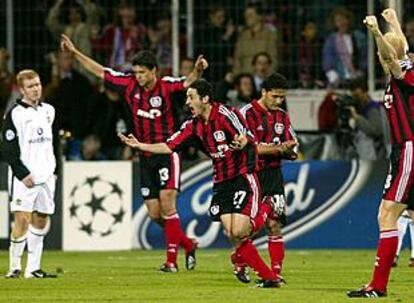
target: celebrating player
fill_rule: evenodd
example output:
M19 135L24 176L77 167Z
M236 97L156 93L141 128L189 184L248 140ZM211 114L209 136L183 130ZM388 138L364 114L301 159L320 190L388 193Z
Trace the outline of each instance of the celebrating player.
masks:
M41 260L43 249L43 240L50 227L50 221L49 217L55 210L54 198L58 149L59 140L57 127L55 127L55 111L52 106L41 101L42 87L39 76L34 70L21 70L17 75L17 83L23 96L10 110L6 115L3 132L4 155L10 167L9 188L11 201L10 206L11 211L14 215L14 225L12 231L9 251L10 265L6 278L19 278L22 269L21 260L27 241L28 257L24 278L55 278L56 275L44 272L41 268Z
M104 80L105 86L120 93L128 104L131 110L135 131L135 135L141 142L150 143L157 143L164 142L175 131L170 94L177 91L182 91L201 76L203 70L208 67L207 61L200 55L196 61L194 69L187 78L181 78L165 77L161 79L157 79L157 63L153 54L147 51L138 52L132 59L132 74L126 74L105 68L79 51L67 36L62 35L61 45L63 50L71 52L80 63L91 73ZM151 219L158 223L164 230L166 241L167 260L159 269L164 272L178 272L177 259L179 245L184 247L186 256L186 268L190 270L194 269L196 263L195 254L197 243L186 236L181 227L180 220L176 208L176 200L180 179L180 157L178 153L172 153L168 155L152 155L143 151L140 155L141 191Z
M247 129L246 122L237 111L212 101L212 86L206 80L197 80L187 89L187 99L186 103L190 108L193 118L182 125L181 130L171 136L166 143L148 144L139 141L132 134L127 137L120 135L121 140L128 145L144 152L159 154L170 154L180 149L187 140L200 140L205 152L212 160L214 173L213 178L214 185L213 190L213 197L210 208L210 214L214 220L221 222L229 239L245 262L257 272L262 279L256 286L261 287L278 287L280 282L278 275L269 269L260 256L256 248L248 237L251 229L250 220L255 217L258 211L258 204L260 196L260 189L255 173L257 161L257 156L254 137Z
M285 77L277 73L269 76L262 84L261 98L253 101L242 108L241 113L246 119L249 128L254 134L258 142L257 148L259 156L259 169L258 176L262 190L263 203L262 207L271 206L272 211L267 219L266 223L268 230L268 249L270 257L272 270L278 275L280 275L284 257L284 244L282 232L282 227L285 223L286 219L286 200L284 192L284 185L282 173L280 167L282 158L291 159L296 159L297 155L294 147L298 145L295 133L291 125L288 113L280 108L280 107L285 100L288 87L288 83ZM249 281L244 263L241 257L233 254L232 259L235 266L235 275L243 282ZM253 232L256 232L260 226L253 226ZM264 214L268 213L265 209Z
M383 36L380 30L375 16L366 16L364 23L374 36L381 62L385 72L390 74L390 79L384 95L384 105L391 131L391 137L392 149L390 166L384 187L383 199L380 205L378 217L380 232L374 271L371 282L363 288L348 292L348 297L382 297L387 295L387 287L391 269L398 244L398 235L397 222L399 217L406 208L412 206L414 196L411 188L413 184L413 159L414 121L411 115L409 100L414 91L414 71L410 60L405 61L406 45L405 39L395 32L389 32ZM388 22L389 16L384 11L383 15Z

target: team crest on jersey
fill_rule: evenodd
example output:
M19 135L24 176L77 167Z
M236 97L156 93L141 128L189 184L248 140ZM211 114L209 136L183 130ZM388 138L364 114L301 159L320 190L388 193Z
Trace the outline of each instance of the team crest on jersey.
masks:
M7 141L11 141L15 138L15 134L13 130L9 129L5 132L5 137Z
M149 101L152 107L160 107L162 104L162 100L160 96L153 96L155 97L151 97Z
M219 130L217 132L216 130L213 134L214 138L217 142L219 142L225 141L225 135L223 131Z
M275 123L274 128L275 133L279 135L283 134L283 132L285 128L285 126L281 123Z

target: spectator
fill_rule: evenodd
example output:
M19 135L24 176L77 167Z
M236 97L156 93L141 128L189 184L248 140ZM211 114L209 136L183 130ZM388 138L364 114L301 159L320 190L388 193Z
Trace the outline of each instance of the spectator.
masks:
M344 86L347 81L360 77L366 74L367 64L367 48L365 35L360 30L353 30L353 13L347 9L342 7L337 7L330 16L330 21L334 31L326 38L323 49L323 68L330 87L335 87Z
M251 63L253 70L254 90L255 90L254 94L256 97L260 97L261 95L262 84L265 78L267 78L272 72L272 61L271 57L268 53L264 52L259 52L261 53L256 53L253 57Z
M238 109L249 103L255 98L255 94L254 83L252 75L247 73L242 73L236 77L234 84L235 84L236 95L232 98L230 95L230 101L228 104Z
M44 93L46 97L55 108L57 120L57 125L63 130L70 133L72 141L80 141L87 134L86 121L90 120L87 118L88 106L88 101L93 91L92 87L87 79L73 68L73 58L69 52L58 51L50 55L50 61L52 65L51 72L51 80L49 84L45 86ZM71 144L75 142L69 142L69 149L71 148Z
M0 48L0 129L2 128L3 118L7 110L11 104L19 95L17 87L15 84L15 77L13 73L8 70L9 52L4 48Z
M96 135L99 139L101 143L101 150L107 159L112 160L122 159L124 147L121 143L117 135L119 133L127 133L132 132L132 121L128 119L129 115L128 111L130 110L125 103L121 101L118 93L112 90L102 88L102 91L92 96L92 100L90 100L89 112L88 116L93 116L94 120L88 120L87 129L91 129L91 133Z
M98 136L94 135L90 135L85 138L81 144L77 145L78 149L73 149L69 155L69 160L80 161L80 160L89 161L97 161L106 160L105 155L101 151L102 144Z
M56 0L55 3L49 11L46 21L46 24L49 30L58 42L61 34L64 33L74 41L85 54L91 55L91 22L97 22L92 20L97 20L98 9L97 6L89 1L83 6L76 2L71 2L66 10L61 9L65 1L63 0ZM74 68L79 72L91 80L94 80L79 64L75 63ZM64 22L60 22L62 11L67 13L63 16ZM88 11L84 9L88 7Z
M300 86L304 88L308 88L321 87L324 85L323 80L324 77L322 69L322 49L323 41L318 37L317 26L316 21L310 20L306 22L301 34L299 42L298 67L298 71Z
M366 81L362 79L354 79L350 84L350 90L352 94L352 99L348 101L339 97L339 103L346 101L346 104L339 104L339 119L347 119L348 124L343 127L349 127L350 134L352 141L351 146L345 146L345 158L358 158L362 160L376 160L381 159L386 160L389 139L388 136L388 129L384 111L380 104L372 99L368 93L368 87ZM351 101L356 103L350 106ZM340 128L342 123L338 122Z
M222 80L228 71L234 49L236 29L231 19L229 19L224 8L221 6L213 6L210 10L208 22L201 27L196 38L195 44L197 49L197 53L203 54L209 61L214 62L205 73L205 78L212 82L216 83Z
M408 44L410 53L414 53L414 18L409 18L405 24L405 34Z
M115 21L116 22L105 27L101 36L92 38L93 47L93 51L96 55L104 57L105 64L109 65L110 67L122 70L126 70L130 69L129 58L138 51L145 49L148 45L148 38L146 28L141 24L137 22L135 8L132 3L123 0L118 7Z
M246 8L244 13L245 23L245 27L240 34L237 40L235 49L234 60L234 66L233 73L236 74L253 72L251 63L254 56L259 52L265 52L269 54L273 65L271 68L272 71L276 69L278 61L277 56L277 51L278 45L277 38L277 34L265 27L263 20L263 14L261 6L258 4L249 4Z
M155 54L158 64L160 77L172 74L172 56L173 58L172 49L172 31L171 16L165 13L156 21L155 28L148 30L148 35L150 43L150 47L151 51ZM185 58L186 52L186 41L185 36L179 35L179 41L180 56Z
M179 72L180 76L182 76L187 77L192 71L194 67L194 59L189 57L184 57L180 62L180 67Z

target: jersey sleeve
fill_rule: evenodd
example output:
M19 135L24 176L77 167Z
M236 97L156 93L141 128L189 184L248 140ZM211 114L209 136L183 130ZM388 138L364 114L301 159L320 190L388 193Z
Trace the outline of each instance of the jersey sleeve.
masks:
M225 117L225 123L226 129L229 133L232 138L237 135L244 134L245 134L247 138L250 143L256 144L256 139L254 134L249 129L246 121L238 110L231 110L227 108L223 107L224 108L223 113Z
M53 143L53 150L56 162L56 165L54 173L56 176L60 170L61 165L60 156L60 145L59 126L56 118L56 114L54 111L54 117L52 125Z
M162 78L162 80L166 88L169 93L183 91L185 90L184 83L186 79L186 77L176 77L166 76Z
M122 95L124 94L128 86L132 84L135 79L131 74L126 74L122 72L116 71L112 69L108 68L104 68L104 82L105 88L115 91Z
M296 140L297 140L297 136L295 131L290 121L289 115L286 112L285 118L285 122L284 137L285 137L283 141Z
M179 130L168 138L166 143L171 150L176 151L180 151L181 149L184 145L186 141L195 136L195 131L194 122L192 119L184 122Z
M20 159L21 150L20 149L18 133L19 134L15 121L13 121L13 108L6 114L5 118L2 135L3 141L3 155L5 159L10 166L14 175L20 180L22 180L31 173L30 172Z
M412 87L414 87L414 69L411 69L407 71L404 76L402 80L404 81L404 83Z

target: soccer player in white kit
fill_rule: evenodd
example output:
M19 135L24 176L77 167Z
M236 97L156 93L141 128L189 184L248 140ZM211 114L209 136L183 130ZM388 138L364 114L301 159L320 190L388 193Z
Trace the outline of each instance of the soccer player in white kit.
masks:
M3 150L4 156L9 165L9 183L10 209L14 216L14 224L11 235L9 252L10 264L6 278L18 278L22 272L21 260L27 241L28 255L27 264L24 275L25 278L53 278L57 275L45 273L40 267L43 248L43 240L50 227L50 221L49 216L53 214L55 209L54 199L57 163L58 140L58 130L55 121L55 110L52 106L41 101L42 87L38 73L33 70L26 69L19 72L16 77L19 88L23 98L18 100L5 116L4 126L2 134L3 138Z

